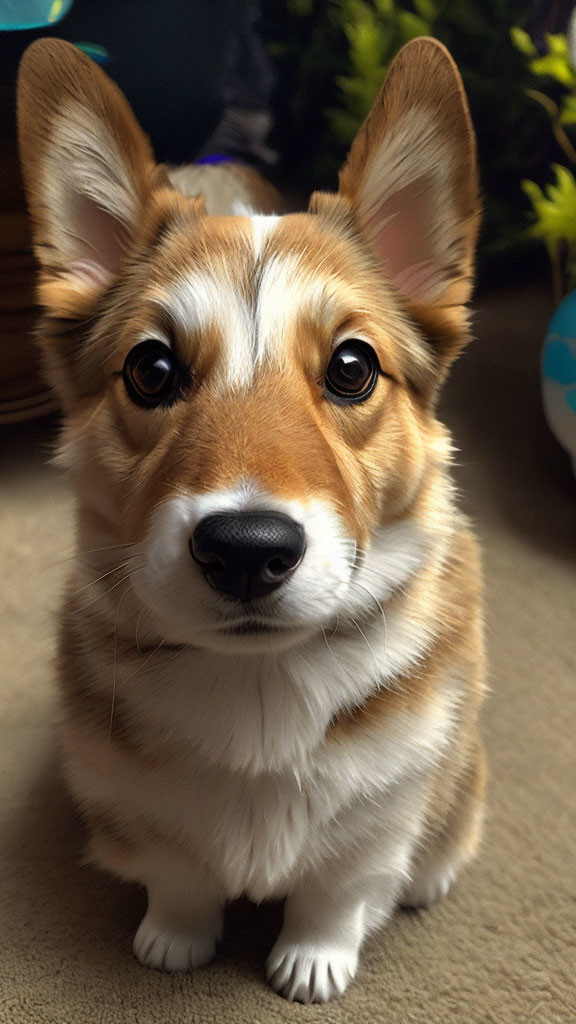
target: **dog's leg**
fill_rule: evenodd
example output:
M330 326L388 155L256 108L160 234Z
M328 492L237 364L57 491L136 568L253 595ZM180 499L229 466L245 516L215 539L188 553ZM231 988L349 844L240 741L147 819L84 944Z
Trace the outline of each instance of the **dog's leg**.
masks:
M407 879L415 845L420 834L424 811L424 778L416 774L394 787L392 792L383 794L379 811L375 813L375 803L352 805L347 816L342 818L333 837L326 837L327 846L340 846L340 856L329 858L302 876L287 897L282 930L267 960L267 977L273 989L291 1001L324 1002L340 995L355 976L360 948L366 935L387 922L393 913ZM361 844L352 842L349 848L343 839L347 834L353 837L360 834L366 838Z
M447 894L460 871L475 855L480 839L483 817L484 765L482 748L478 745L458 787L457 796L443 826L435 838L415 859L410 871L411 879L401 896L401 903L408 907L427 907Z
M286 900L283 928L267 960L267 976L272 988L290 1001L311 1002L325 1002L342 994L356 973L360 948L366 935L389 919L395 908L406 877L413 844L413 837L407 837L388 849L388 867L375 868L376 874L355 874L355 869L344 858L338 866L332 865L302 879ZM364 866L369 872L376 864L370 854ZM357 878L353 891L349 886L349 877Z
M148 896L148 909L135 935L133 949L136 956L143 965L167 971L182 971L202 965L211 960L222 931L223 902L217 893L213 881L206 873L188 864L182 865L158 856L158 862L146 881Z
M359 950L365 933L363 900L327 892L318 879L300 885L287 899L282 931L268 958L266 966L267 976L272 988L290 1001L311 1002L324 1002L341 994L355 975L357 967Z

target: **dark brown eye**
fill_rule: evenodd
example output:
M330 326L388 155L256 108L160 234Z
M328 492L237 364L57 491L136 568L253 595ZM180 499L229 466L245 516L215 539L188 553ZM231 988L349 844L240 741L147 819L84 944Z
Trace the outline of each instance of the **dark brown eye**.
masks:
M375 387L379 371L378 359L373 349L365 342L354 338L341 343L333 353L325 375L324 384L326 397L340 404L346 404L363 401L371 395Z
M174 354L165 344L156 339L149 339L138 344L127 355L123 369L123 378L126 389L130 397L136 404L147 407L167 406L176 400L181 391L184 375L183 371Z

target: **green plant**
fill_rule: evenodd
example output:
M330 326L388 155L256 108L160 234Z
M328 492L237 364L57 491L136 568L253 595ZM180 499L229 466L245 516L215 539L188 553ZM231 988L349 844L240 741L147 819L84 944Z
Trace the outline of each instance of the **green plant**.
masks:
M555 185L549 181L542 187L532 180L523 180L522 187L532 206L533 222L527 231L532 237L542 240L546 246L552 265L555 298L558 302L566 291L576 286L576 177L571 167L576 170L576 149L572 138L576 139L576 41L570 49L567 35L547 35L547 53L540 56L527 32L513 27L511 34L513 44L527 59L530 70L535 77L560 84L561 94L557 100L539 89L529 88L526 94L547 113L553 135L569 166L553 163L552 167L556 180ZM576 13L572 17L573 33L576 37Z

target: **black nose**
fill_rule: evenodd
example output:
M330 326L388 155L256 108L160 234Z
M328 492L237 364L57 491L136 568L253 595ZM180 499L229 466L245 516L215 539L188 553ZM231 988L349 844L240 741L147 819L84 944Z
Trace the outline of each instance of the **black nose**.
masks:
M264 596L280 586L298 566L305 552L304 530L298 523L282 513L268 512L212 514L199 522L189 543L191 553L211 586L243 601Z

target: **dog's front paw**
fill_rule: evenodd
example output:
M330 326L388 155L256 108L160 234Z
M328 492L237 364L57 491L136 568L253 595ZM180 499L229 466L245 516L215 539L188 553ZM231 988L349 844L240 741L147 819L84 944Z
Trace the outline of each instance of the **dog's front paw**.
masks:
M452 864L432 863L424 866L416 872L413 879L406 889L400 902L403 906L413 908L427 908L440 899L447 895L457 877L458 872Z
M266 964L267 978L272 988L288 1000L304 1003L317 1002L326 1002L341 995L355 975L358 963L358 954L335 949L325 948L311 944L298 944L288 945L278 942L271 951Z
M184 971L208 963L214 956L216 940L214 935L205 932L170 929L157 927L146 914L137 931L133 943L133 951L138 960L145 966L166 971Z

